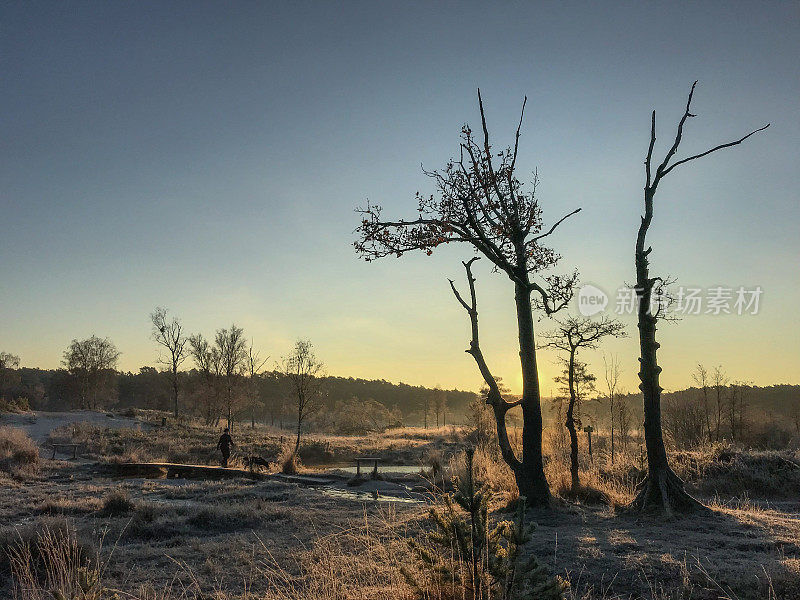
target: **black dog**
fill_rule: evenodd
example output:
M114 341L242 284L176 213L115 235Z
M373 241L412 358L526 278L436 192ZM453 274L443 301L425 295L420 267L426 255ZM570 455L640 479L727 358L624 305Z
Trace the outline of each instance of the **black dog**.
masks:
M254 470L255 465L259 465L268 468L271 463L260 456L252 455L245 458L245 463L250 470Z

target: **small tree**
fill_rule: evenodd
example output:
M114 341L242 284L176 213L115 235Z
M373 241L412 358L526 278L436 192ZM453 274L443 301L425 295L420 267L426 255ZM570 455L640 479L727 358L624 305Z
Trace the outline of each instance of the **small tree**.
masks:
M239 400L238 391L236 385L245 368L247 357L247 348L243 329L234 324L228 329L221 329L216 332L215 339L215 349L219 358L220 366L220 373L224 382L225 399L227 412L227 426L233 431L233 421L234 407Z
M177 419L179 413L179 382L178 369L189 354L188 340L183 333L182 326L177 316L169 320L167 316L168 310L162 307L157 307L154 312L150 314L152 325L152 339L166 350L167 356L159 358L159 362L168 366L171 374L172 392L174 415Z
M5 399L5 392L10 382L13 371L19 368L20 362L20 357L4 351L0 353L0 400Z
M677 512L687 512L703 507L700 503L685 492L682 482L670 467L664 443L661 422L661 387L659 381L662 370L657 361L657 351L660 346L656 339L656 324L663 315L661 310L650 310L663 285L664 278L650 275L650 255L653 247L648 246L646 239L654 214L654 199L659 185L665 176L679 166L703 157L722 149L738 145L759 131L766 129L769 124L751 132L737 140L716 146L703 152L678 160L674 160L682 140L683 129L687 119L697 116L691 113L691 103L696 84L695 80L688 97L685 110L678 124L674 140L661 163L653 169L653 156L656 140L656 112L652 110L649 148L644 162L646 179L644 189L644 214L641 218L635 245L635 261L638 328L640 345L640 388L643 394L645 443L647 450L648 474L631 506L637 510L655 509L671 515Z
M578 273L564 275L544 274L556 265L560 256L544 242L563 221L581 209L576 209L545 229L536 189L536 174L527 191L515 172L523 114L516 130L514 145L500 152L491 148L482 99L478 91L482 136L476 137L468 124L463 127L458 160L450 160L442 171L424 171L436 184L437 196L425 197L417 193L417 217L409 220L385 220L380 206L370 205L360 211L362 218L354 248L367 260L421 251L429 255L440 245L458 242L467 244L490 261L497 271L505 274L513 284L522 385L522 396L519 401L509 402L503 398L479 346L476 296L471 268L475 258L464 264L470 289L469 302L464 301L451 281L453 292L469 315L472 332L468 353L473 357L484 380L491 390L488 399L497 422L498 440L503 458L514 473L518 488L531 505L546 506L550 500L550 490L544 474L542 451L542 414L532 307L549 315L565 307L571 298ZM523 418L522 455L519 459L509 443L505 420L507 412L514 406L521 406Z
M321 395L321 389L324 364L316 357L311 340L298 340L290 354L282 359L279 369L288 382L297 407L297 433L294 453L298 452L301 440L302 426L307 417L318 408L318 402Z
M711 412L709 400L709 381L708 372L702 364L697 364L695 370L692 374L692 378L694 382L700 390L700 399L703 412L703 416L707 439L710 445L713 441L713 437L711 423Z
M716 366L712 374L711 383L714 392L715 408L714 420L715 435L715 439L718 443L722 438L722 429L725 405L725 390L730 380L721 366Z
M248 377L250 398L251 418L251 428L255 427L256 410L260 405L258 379L264 366L269 359L269 356L262 360L258 352L254 350L252 342L251 342L245 362L245 367Z
M519 499L515 521L502 521L491 527L488 511L489 487L477 477L474 465L474 449L467 449L463 474L454 477L454 493L442 495L441 506L430 509L429 516L435 528L428 536L428 543L419 543L412 539L408 542L424 571L435 580L436 588L445 590L449 587L458 597L473 600L487 600L494 597L503 600L534 598L538 600L562 600L568 585L558 577L551 577L534 554L523 559L522 546L529 541L533 526L525 523L525 500ZM428 595L412 574L403 567L403 574L424 598Z
M595 349L604 337L621 337L625 335L623 324L617 320L605 317L597 321L587 317L570 316L556 325L555 329L543 335L544 342L539 346L543 348L552 348L566 352L568 356L564 359L566 366L566 382L557 378L558 383L565 383L569 394L569 401L566 413L565 425L570 435L570 463L572 492L577 491L579 484L578 440L575 417L579 418L580 398L576 385L581 379L585 382L593 382L595 377L586 373L585 363L579 363L577 356L580 349Z
M439 428L440 424L440 416L443 420L447 405L447 393L442 389L437 387L433 393L433 410L436 420L436 427Z
M190 352L201 375L206 390L200 394L200 402L202 406L202 412L206 425L217 424L220 418L221 404L222 363L218 350L209 343L201 333L189 337Z
M610 415L610 438L611 464L613 465L615 461L615 413L617 394L617 390L620 374L621 373L619 359L617 356L612 356L609 361L604 354L603 359L605 380L608 396Z
M73 340L63 355L63 364L78 384L80 403L82 408L95 409L100 406L100 396L104 394L109 398L115 392L110 385L114 375L120 353L112 342L107 338L102 339L93 334L90 338L83 340Z

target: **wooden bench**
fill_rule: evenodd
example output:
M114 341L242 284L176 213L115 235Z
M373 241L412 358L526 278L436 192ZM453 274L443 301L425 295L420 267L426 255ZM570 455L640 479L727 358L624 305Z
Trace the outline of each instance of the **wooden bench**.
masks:
M357 469L356 478L361 476L361 463L373 463L373 469L371 474L372 478L377 478L378 474L378 464L381 459L377 457L359 457L355 459Z
M54 460L56 456L56 453L60 450L62 454L69 454L68 449L71 449L72 457L73 460L77 459L78 448L83 446L83 444L67 443L52 443L51 445L53 449L52 459Z

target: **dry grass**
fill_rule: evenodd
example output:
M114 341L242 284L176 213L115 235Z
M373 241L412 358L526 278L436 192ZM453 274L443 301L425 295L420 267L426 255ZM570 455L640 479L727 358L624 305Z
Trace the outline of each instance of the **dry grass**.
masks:
M0 487L0 550L22 531L24 539L35 542L37 531L54 523L49 514L69 515L78 540L108 527L108 539L120 539L114 555L102 554L104 584L138 600L193 600L198 597L220 600L309 600L313 598L395 598L405 600L414 597L399 568L411 562L404 539L423 531L426 506L376 503L325 495L323 491L282 482L145 480L110 481L87 465L44 462L44 476ZM581 445L581 494L570 495L566 453L554 429L545 435L546 469L553 493L564 498L552 512L530 514L539 523L529 550L542 557L549 569L572 582L571 600L708 600L722 598L748 600L800 598L800 514L793 454L770 452L747 452L721 447L672 454L672 464L691 490L716 511L711 518L692 517L668 523L630 518L607 508L628 502L643 472L637 437L610 462L602 434L596 437L594 461L589 461ZM457 452L468 438L467 432L449 428L438 430L393 430L382 436L311 436L303 439L314 455L338 465L359 454L378 454L405 464L419 464L437 472L437 486L462 467ZM216 462L212 449L218 435L214 428L171 426L113 431L84 426L60 434L90 443L90 451L102 458L135 456L140 460L187 458L191 462ZM513 476L490 443L476 453L476 469L495 491L491 506L496 512L517 497ZM273 429L241 427L233 436L243 452L277 459L289 436ZM131 503L127 511L103 511L104 500L119 492ZM0 582L0 597L12 592ZM511 429L512 442L519 444L518 431ZM0 564L0 581L9 571ZM431 599L442 591L428 590Z
M28 435L20 429L9 427L0 427L0 472L4 472L18 478L22 478L36 474L40 466L38 447Z

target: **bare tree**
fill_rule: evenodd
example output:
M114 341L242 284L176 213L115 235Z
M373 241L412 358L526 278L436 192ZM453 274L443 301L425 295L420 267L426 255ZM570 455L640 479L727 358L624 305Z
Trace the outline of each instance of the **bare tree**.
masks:
M82 408L95 409L101 406L100 396L105 394L107 401L114 392L109 385L116 368L120 353L112 342L107 338L102 339L93 334L90 338L83 340L73 340L63 355L63 364L78 383L80 402Z
M633 418L631 409L626 398L623 396L619 398L617 410L617 429L619 432L619 438L620 444L623 450L627 450L630 439L630 435L632 427L632 422Z
M621 372L619 358L615 354L609 361L603 354L604 368L604 377L608 394L609 407L610 413L610 438L611 464L613 465L615 461L615 412L617 396L617 390Z
M576 368L579 349L595 349L604 337L624 337L624 325L616 319L604 317L596 321L589 317L570 316L561 321L556 321L556 328L542 335L543 341L539 348L552 348L567 353L565 361L567 377L566 385L569 395L565 424L570 436L570 466L572 492L576 491L579 487L578 437L576 427L576 410L580 411L580 401L576 384Z
M189 338L190 352L205 384L206 392L201 395L202 411L206 426L218 423L220 416L221 397L222 365L219 353L202 334L195 334Z
M708 372L702 364L698 364L692 374L692 379L701 391L701 399L707 439L709 444L712 444L713 438L711 423L711 410L709 400L709 381Z
M433 393L433 410L436 420L436 427L439 428L440 424L440 418L443 418L447 405L447 393L437 386Z
M6 389L11 379L12 371L19 368L20 362L20 358L13 354L3 351L0 354L0 399L4 399Z
M297 408L297 435L294 453L296 453L299 449L303 424L307 417L318 408L318 401L321 396L321 389L324 364L316 357L311 340L298 340L290 354L282 359L278 369L288 380Z
M259 391L257 383L257 378L259 377L264 366L269 359L269 356L262 360L259 355L258 351L255 351L251 340L251 342L246 359L246 371L249 379L251 399L250 401L251 413L251 427L255 428L255 417L257 408L259 405Z
M645 163L644 211L638 231L635 250L636 290L638 305L638 325L640 344L640 388L643 394L645 439L648 462L648 475L631 507L638 510L656 509L670 515L676 512L686 512L703 507L700 503L685 492L682 482L670 468L664 443L661 422L660 397L662 389L659 383L661 369L657 362L656 324L662 315L660 310L651 310L651 304L664 284L664 278L650 275L649 263L652 247L647 246L646 237L653 218L655 194L662 179L677 167L722 149L737 145L759 131L767 128L769 124L751 132L737 140L719 145L703 152L678 160L673 160L681 144L684 126L687 120L695 115L691 113L691 102L696 85L695 81L688 96L685 110L679 122L674 140L661 163L653 169L653 155L656 139L656 111L652 111L650 140Z
M169 321L167 316L168 310L162 307L157 307L154 312L150 314L152 325L152 339L166 350L167 356L159 356L159 362L168 366L171 374L173 405L175 418L179 416L179 382L178 369L190 352L187 346L188 340L183 333L182 326L178 318L174 317Z
M525 191L515 172L523 114L521 114L513 146L498 152L491 147L480 90L478 96L483 136L476 138L467 124L462 129L459 159L449 161L442 171L423 171L436 182L437 194L427 197L417 194L418 216L411 220L384 220L380 206L369 205L358 211L363 215L354 248L367 260L419 251L430 255L436 247L453 242L463 242L488 259L498 272L505 273L514 285L515 302L522 377L522 398L510 403L502 397L478 344L478 323L473 274L470 268L475 259L465 263L471 302L465 302L451 281L453 292L470 317L472 336L468 353L472 355L490 391L487 400L494 412L502 456L514 473L518 488L530 505L542 506L550 504L550 490L543 471L541 398L538 376L532 305L549 315L566 306L572 296L578 273L544 276L559 260L559 254L542 243L566 219L581 209L574 210L544 230L540 204L536 196L537 177L534 173L532 186ZM508 441L505 418L510 407L521 405L523 415L522 458L517 458Z
M715 409L714 420L715 436L715 441L719 442L722 438L722 428L724 412L725 400L724 392L729 382L729 380L722 366L716 366L712 374L711 385L714 391Z
M751 386L747 382L741 381L733 381L729 387L729 392L726 401L726 415L731 436L731 440L735 442L742 439L744 432L745 414L747 406L747 392Z
M702 443L705 437L705 428L703 418L703 408L683 390L666 396L662 408L662 421L665 434L672 441L676 448L683 449L696 447Z
M225 399L227 412L227 426L232 432L233 428L233 421L234 407L239 399L236 387L237 380L242 374L245 368L248 356L243 329L232 324L230 328L217 330L215 337L215 350L219 358L220 368L220 374L224 382Z

